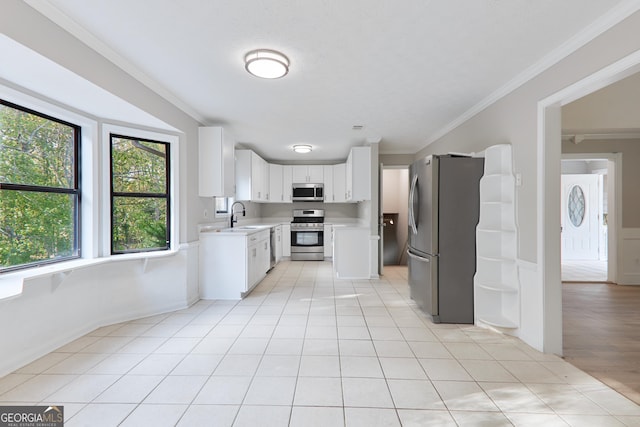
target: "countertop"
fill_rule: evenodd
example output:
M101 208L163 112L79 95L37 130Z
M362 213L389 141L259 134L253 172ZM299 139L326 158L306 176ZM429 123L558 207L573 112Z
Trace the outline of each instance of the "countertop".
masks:
M253 224L249 225L238 225L231 228L221 228L218 226L206 226L200 227L199 233L223 235L248 235L260 232L261 231L269 229L280 224Z
M290 225L292 218L264 218L257 220L253 219L246 222L241 222L232 228L228 227L228 223L219 222L202 224L199 225L199 232L207 235L211 233L218 235L248 235L256 233L260 231L280 225ZM325 218L324 224L336 227L345 227L368 228L356 219L344 218Z

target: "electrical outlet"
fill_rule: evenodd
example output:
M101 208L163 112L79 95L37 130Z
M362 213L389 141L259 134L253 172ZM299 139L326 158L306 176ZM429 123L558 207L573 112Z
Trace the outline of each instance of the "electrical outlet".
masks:
M208 217L208 211L206 208L203 213L203 217L206 218Z

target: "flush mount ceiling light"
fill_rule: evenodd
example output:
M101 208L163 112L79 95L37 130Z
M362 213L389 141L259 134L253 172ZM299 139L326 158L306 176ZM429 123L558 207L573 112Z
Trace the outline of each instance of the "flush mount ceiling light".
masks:
M289 61L287 57L281 53L273 50L263 49L259 49L248 52L245 56L245 69L251 74L260 78L273 79L281 78L287 74L289 70Z
M293 147L293 151L297 153L308 153L312 151L312 149L311 145L300 144L298 145L294 145Z

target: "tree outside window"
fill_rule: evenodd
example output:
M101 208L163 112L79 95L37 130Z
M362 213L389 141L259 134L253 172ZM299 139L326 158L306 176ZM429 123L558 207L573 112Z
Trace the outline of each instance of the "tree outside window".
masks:
M79 212L80 198L79 175L78 171L80 130L77 126L4 101L0 99L0 271L5 271L75 258L80 256L79 228L80 224Z
M115 254L170 249L169 171L170 152L168 143L110 134L111 148L111 252Z

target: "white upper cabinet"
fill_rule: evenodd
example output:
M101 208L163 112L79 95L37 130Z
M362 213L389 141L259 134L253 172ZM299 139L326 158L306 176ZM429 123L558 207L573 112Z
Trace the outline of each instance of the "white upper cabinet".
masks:
M370 147L353 147L347 160L346 167L346 185L347 201L354 202L369 200L371 199L371 151Z
M233 197L235 192L234 189L235 180L234 141L230 136L222 127L199 127L199 181L198 192L200 197Z
M292 165L292 175L293 183L321 183L324 181L323 176L323 165Z
M284 202L283 183L283 166L276 164L269 164L269 201L275 203L279 203Z
M346 162L341 164L337 164L332 166L333 170L333 201L336 203L342 203L346 202Z
M323 186L324 194L324 203L333 203L335 202L333 178L333 165L323 165L324 172L323 170L324 180L324 188Z
M269 171L268 164L259 156L251 150L236 150L235 154L236 160L236 200L247 200L259 202L264 202L268 200L269 186Z
M292 165L283 165L283 177L282 181L283 187L283 201L288 203L292 203L292 186L293 182L292 177Z
M314 183L322 183L324 180L324 169L323 165L310 165L309 167L308 165L308 170L309 182Z
M371 199L371 154L370 147L353 147L350 153L346 163L334 165L287 165L271 164L267 162L250 149L235 150L235 196L237 200L247 200L257 202L292 203L292 183L311 183L324 185L324 202L331 203L360 202Z
M259 158L262 164L262 178L263 182L261 187L265 194L262 197L261 201L270 201L270 164L261 158Z

